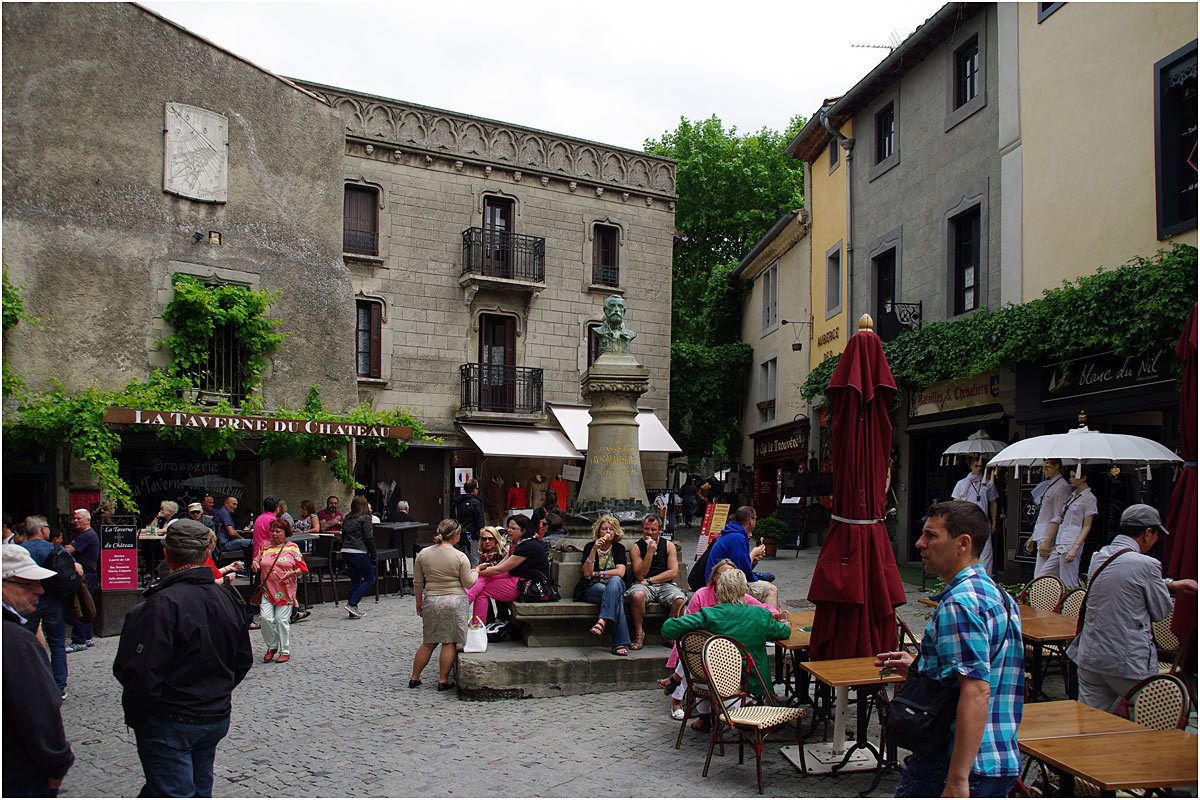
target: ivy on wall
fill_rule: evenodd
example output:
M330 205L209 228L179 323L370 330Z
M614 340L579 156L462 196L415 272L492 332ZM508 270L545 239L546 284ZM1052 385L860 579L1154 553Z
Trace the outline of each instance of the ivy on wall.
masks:
M1087 352L1111 350L1124 357L1173 348L1197 294L1197 248L1179 243L1148 258L1137 257L1117 269L1105 269L1045 291L1041 298L1019 305L1009 304L995 310L987 309L952 320L929 324L916 331L907 331L883 346L898 387L916 391L939 381L967 377L1022 364L1049 363ZM809 401L822 394L841 356L833 356L811 371L800 392Z
M38 321L25 308L20 287L11 283L6 272L2 276L2 314L3 324L2 331L5 335L22 321L35 326ZM26 388L23 380L6 358L3 361L0 379L0 396L7 398L17 395Z
M302 409L265 412L257 389L269 355L283 342L285 335L274 330L280 321L265 318L269 303L279 294L228 286L208 287L188 275L174 276L176 295L163 314L176 330L163 341L172 348L173 360L167 371L153 371L145 381L136 381L117 391L102 391L92 387L72 392L56 382L47 391L33 392L21 385L12 392L13 412L4 415L4 432L10 443L70 448L73 455L88 463L103 496L131 512L139 511L127 483L120 477L120 436L102 420L109 407L150 409L171 412L238 413L282 418L412 427L414 441L436 441L416 419L401 409L376 411L364 403L340 415L324 409L317 386L312 386ZM218 325L233 324L237 340L246 354L245 383L246 399L237 410L226 401L210 406L186 401L195 371L206 368L209 344ZM346 455L352 437L282 432L263 434L260 455L275 462L291 458L325 462L334 476L348 487L363 488L355 481ZM131 425L128 429L152 432L159 441L211 456L232 458L242 434L235 430ZM28 317L23 308L19 292L4 279L4 331ZM401 439L359 439L358 446L399 455L409 444ZM10 397L7 370L4 391Z

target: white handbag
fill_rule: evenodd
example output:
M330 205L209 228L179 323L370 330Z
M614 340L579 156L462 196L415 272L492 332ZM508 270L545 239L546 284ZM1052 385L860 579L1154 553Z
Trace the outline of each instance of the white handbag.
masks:
M476 616L471 621L467 630L466 641L463 648L463 653L482 653L486 651L488 644L487 632L483 622Z

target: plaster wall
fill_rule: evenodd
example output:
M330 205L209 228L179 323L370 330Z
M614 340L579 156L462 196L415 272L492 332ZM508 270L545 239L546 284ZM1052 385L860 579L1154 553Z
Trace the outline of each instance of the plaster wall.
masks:
M841 352L847 337L846 312L847 263L844 248L846 237L846 153L839 152L839 165L831 172L829 168L829 149L836 145L831 141L816 159L807 165L806 209L811 213L810 251L810 299L809 306L813 321L807 348L809 367L815 367L830 356ZM843 299L840 310L832 315L826 313L827 252L841 241L842 275L841 295ZM854 121L848 121L841 126L840 131L846 137L854 137ZM859 169L857 154L853 169ZM825 344L818 344L824 335Z
M1195 3L1066 3L1039 24L1036 3L1018 3L1022 221L1022 301L1032 300L1066 280L1095 272L1101 265L1116 266L1135 256L1149 255L1175 241L1197 244L1195 228L1165 241L1157 240L1154 125L1154 64L1196 38L1198 18Z

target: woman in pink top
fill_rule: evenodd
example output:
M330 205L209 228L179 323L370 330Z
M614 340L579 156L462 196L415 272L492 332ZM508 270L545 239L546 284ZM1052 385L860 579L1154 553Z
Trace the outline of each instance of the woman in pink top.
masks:
M297 544L285 541L292 530L290 523L282 519L275 519L269 526L270 539L254 559L252 566L255 571L259 571L264 585L260 606L262 636L268 648L264 656L264 662L286 663L290 659L290 625L292 610L296 603L296 592L299 575L309 571Z
M666 663L666 667L674 670L672 675L658 681L664 692L670 694L672 701L672 717L677 720L683 720L684 714L681 704L687 686L682 667L679 663L680 658L677 644L672 647L671 653ZM688 614L696 613L701 609L717 605L715 586L721 573L738 567L729 559L722 559L714 565L707 585L696 591L691 598L683 613ZM745 604L766 607L777 619L783 612L761 602L749 594L745 594Z

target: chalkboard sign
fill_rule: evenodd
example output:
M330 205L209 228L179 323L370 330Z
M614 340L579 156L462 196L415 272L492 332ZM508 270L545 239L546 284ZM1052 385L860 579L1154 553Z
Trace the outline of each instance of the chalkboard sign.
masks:
M110 524L101 526L99 531L101 544L100 561L99 567L102 590L132 590L138 588L138 568L137 557L138 535L137 526L132 524Z
M1039 511L1039 506L1034 502L1033 491L1038 483L1021 483L1019 497L1018 539L1016 557L1017 561L1031 564L1036 563L1036 551L1030 554L1026 550L1026 544L1032 536Z

